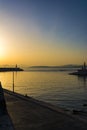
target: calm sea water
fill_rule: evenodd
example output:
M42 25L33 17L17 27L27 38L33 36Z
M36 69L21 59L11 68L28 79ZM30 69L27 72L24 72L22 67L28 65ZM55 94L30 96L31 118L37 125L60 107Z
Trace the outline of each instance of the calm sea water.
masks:
M43 71L25 71L21 72L16 72L14 73L15 89L16 92L20 93L25 95L26 94L40 100L52 103L53 104L54 104L67 109L74 109L72 108L80 109L84 109L83 104L86 103L87 105L87 79L86 77L84 78L76 76L68 75L69 71L56 71L58 72L52 71L47 71L49 72ZM12 90L12 86L13 80L12 81L13 75L13 73L11 72L1 72L0 75L0 81L2 82L2 86L7 89Z

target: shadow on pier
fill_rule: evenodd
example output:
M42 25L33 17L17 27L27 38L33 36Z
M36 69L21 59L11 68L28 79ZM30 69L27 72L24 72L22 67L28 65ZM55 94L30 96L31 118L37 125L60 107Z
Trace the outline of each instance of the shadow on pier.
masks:
M5 100L4 95L4 94L1 83L0 81L0 130L14 130L14 127L10 117L8 113Z

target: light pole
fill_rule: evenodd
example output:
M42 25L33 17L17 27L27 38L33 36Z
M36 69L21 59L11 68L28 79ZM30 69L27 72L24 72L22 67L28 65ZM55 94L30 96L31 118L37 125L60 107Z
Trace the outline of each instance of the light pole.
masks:
M13 94L14 92L14 70L13 72Z

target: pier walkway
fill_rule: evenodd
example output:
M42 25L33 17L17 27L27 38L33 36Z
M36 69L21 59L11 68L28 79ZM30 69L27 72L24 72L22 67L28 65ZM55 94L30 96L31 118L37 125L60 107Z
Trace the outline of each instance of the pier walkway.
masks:
M16 130L78 130L87 130L87 121L79 118L74 115L70 114L68 114L62 110L55 107L49 104L35 100L35 99L26 96L22 96L22 95L10 92L11 91L4 90L4 92L7 108L8 112L10 115L14 125L15 129Z

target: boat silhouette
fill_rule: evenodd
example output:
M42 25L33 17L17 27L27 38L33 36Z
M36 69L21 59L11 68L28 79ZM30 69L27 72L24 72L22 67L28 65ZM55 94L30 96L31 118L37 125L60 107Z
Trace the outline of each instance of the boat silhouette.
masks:
M81 69L79 69L75 72L70 73L68 74L72 75L85 76L87 76L87 71L86 65L85 61Z

